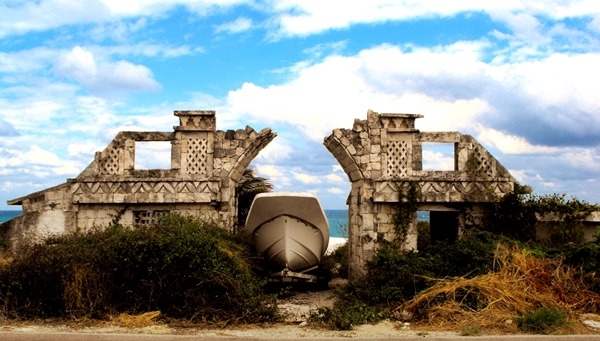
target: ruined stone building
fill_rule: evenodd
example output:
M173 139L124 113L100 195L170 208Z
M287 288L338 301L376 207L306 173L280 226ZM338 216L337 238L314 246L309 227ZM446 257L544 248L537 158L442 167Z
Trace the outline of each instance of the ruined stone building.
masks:
M23 214L0 226L0 238L8 241L15 248L51 234L88 230L97 226L105 226L114 221L130 226L142 226L171 211L214 221L227 228L232 228L237 220L236 186L249 164L276 135L268 127L258 132L249 127L235 131L217 131L215 111L175 111L180 123L172 132L120 132L104 150L96 154L93 162L77 177L57 186L8 201L12 205L22 205ZM324 139L324 145L333 155L348 176L351 186L347 201L349 222L348 231L350 277L355 278L365 274L365 264L373 258L381 242L395 240L394 214L399 203L408 200L399 195L398 184L417 183L419 195L413 203L419 211L429 211L431 239L453 241L472 230L481 228L485 206L514 190L515 179L489 152L472 137L458 132L422 132L415 128L415 122L422 115L406 114L384 114L368 111L366 120L356 119L352 129L334 129L331 135ZM163 141L171 144L171 163L169 169L135 169L136 145L151 141ZM428 143L448 145L453 152L454 167L450 170L423 170L423 147ZM402 250L414 250L417 246L417 217L415 213L408 222ZM596 212L584 221L590 236L600 221L600 212Z
M369 110L366 120L355 119L353 129L336 129L324 140L324 144L337 160L351 181L351 188L347 203L349 211L349 239L350 277L363 276L366 263L374 256L379 242L385 240L392 241L395 236L393 217L399 199L398 183L414 181L418 183L420 191L416 204L419 211L430 211L431 238L452 241L470 229L478 227L481 221L482 205L513 190L515 180L503 166L482 146L473 137L456 132L421 132L415 128L415 120L424 116L411 114L380 114ZM422 147L424 143L437 143L450 144L454 152L454 169L450 171L423 170ZM403 250L413 250L417 247L416 212L409 226L403 246Z
M225 227L232 228L237 218L237 208L235 188L245 170L257 155L277 134L266 128L258 132L248 126L244 129L224 131L216 131L216 117L214 111L175 111L174 115L179 118L179 125L174 127L174 132L120 132L103 151L97 152L92 163L77 177L57 186L8 201L9 205L22 205L23 214L4 224L2 233L6 235L14 248L50 234L89 230L95 226L106 226L114 219L125 225L138 226L148 224L170 211L214 221ZM171 164L169 169L135 169L136 145L150 141L163 141L171 144Z

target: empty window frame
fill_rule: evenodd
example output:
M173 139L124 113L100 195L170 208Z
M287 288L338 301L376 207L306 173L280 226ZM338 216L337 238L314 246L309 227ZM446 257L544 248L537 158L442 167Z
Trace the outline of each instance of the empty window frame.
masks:
M160 169L171 169L171 141L135 141L135 162L134 167L139 170Z
M456 171L455 143L423 142L422 145L422 169L426 171Z

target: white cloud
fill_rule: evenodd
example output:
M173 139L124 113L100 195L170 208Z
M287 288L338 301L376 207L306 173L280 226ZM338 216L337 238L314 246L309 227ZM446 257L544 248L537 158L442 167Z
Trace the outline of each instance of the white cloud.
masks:
M588 26L589 29L598 33L600 33L600 16L595 16Z
M288 175L286 167L270 164L261 163L257 163L255 167L257 175L269 179L274 186L274 190L278 191L284 190L293 183Z
M395 20L406 20L436 17L447 17L466 12L485 12L495 17L502 18L522 35L540 37L537 33L537 24L533 15L560 19L577 16L587 16L593 13L598 14L600 10L594 0L589 0L550 2L544 0L528 1L524 3L520 1L450 1L442 2L434 0L410 1L383 0L361 1L346 1L342 0L322 1L290 0L275 3L276 19L278 31L275 36L286 36L314 34L333 29L343 29L355 24L380 23Z
M65 161L60 158L54 153L35 145L31 145L29 150L22 152L17 150L9 151L5 151L4 156L0 156L0 166L3 170L1 175L6 176L13 176L17 177L25 175L32 175L39 178L69 175L74 175L82 170L82 165L73 161Z
M600 97L600 91L593 81L600 76L600 70L596 67L600 62L600 54L596 53L572 54L561 54L557 53L541 60L527 61L513 64L504 68L499 68L499 71L505 71L503 75L504 80L526 92L526 94L540 103L540 107L545 108L562 106L572 110L595 111L600 110L600 103L594 99Z
M537 0L525 2L484 0L480 1L450 1L442 2L435 0L412 1L382 0L360 1L331 0L327 1L297 0L256 2L248 0L174 0L170 1L156 0L95 0L83 2L56 0L45 0L35 3L18 1L9 5L0 5L0 37L34 31L41 31L71 25L94 23L109 26L95 31L97 36L112 36L114 40L124 39L129 32L135 32L146 24L143 20L124 25L119 20L144 17L157 18L163 17L175 8L183 7L198 16L203 17L213 13L225 11L233 7L249 7L268 17L264 20L270 26L271 34L275 37L317 34L332 29L344 29L357 24L373 24L395 21L454 16L460 13L483 12L505 22L522 36L533 36L537 39L541 38L535 16L559 20L572 17L596 15L600 13L595 0L553 1ZM248 24L243 19L229 27L229 31L244 31Z
M364 50L356 55L347 57L332 56L316 64L306 65L298 71L298 76L287 83L264 88L247 82L239 89L229 93L228 106L232 112L252 117L268 124L286 123L295 126L308 137L317 141L330 134L332 128L351 127L354 118L363 117L368 108L381 112L405 112L426 114L426 119L419 123L425 129L434 130L455 129L469 124L477 117L489 110L489 105L485 100L473 97L482 90L470 91L477 88L477 79L485 74L484 66L477 58L476 48L468 44L460 44L441 51L420 49L415 52L403 52L400 48L386 45Z
M332 173L325 176L326 180L332 182L345 182L345 179L341 176L338 174Z
M106 19L108 14L105 8L96 1L89 1L85 2L77 1L47 0L38 2L22 1L18 1L11 4L3 3L0 7L0 37L4 37L12 34L20 34L32 31L40 31L72 24L87 23L94 23Z
M106 61L97 61L92 52L77 45L70 51L61 55L58 60L55 69L57 73L63 76L74 80L94 91L104 92L137 91L152 91L157 90L161 87L154 79L151 70L144 66L134 64L123 60L114 62Z
M135 169L171 169L171 143L168 141L136 141L135 146Z
M251 19L244 17L240 17L236 19L236 20L219 25L215 28L215 32L219 33L223 32L227 33L234 34L250 30L252 27L253 22Z
M544 153L544 154L551 153L556 153L560 151L559 148L537 145L533 145L526 141L526 139L522 137L508 134L502 132L491 128L486 128L482 127L478 136L478 141L484 144L492 146L496 148L505 154L521 154Z
M566 163L571 165L571 167L581 170L587 170L596 173L600 172L600 154L598 154L597 150L593 148L570 148L563 154L561 159Z
M347 190L345 190L335 187L331 187L327 189L327 192L331 194L343 194L347 192Z
M256 159L259 162L271 164L274 164L283 162L289 158L294 148L290 142L285 139L285 137L278 136L272 141L262 150L259 153Z
M443 153L423 150L422 158L423 162L423 170L444 171L454 171L454 159L453 155L447 155Z
M32 145L29 150L18 157L18 159L12 159L12 165L30 165L53 166L60 166L61 162L60 158L55 154L43 149L36 145Z
M307 173L296 171L292 171L294 178L304 184L316 184L321 183L321 181L318 176L317 176Z
M505 23L513 32L513 37L523 41L534 42L538 44L549 42L552 38L543 34L542 30L543 28L539 20L534 15L534 13L526 12L513 12L503 11L501 12L492 13L494 18Z

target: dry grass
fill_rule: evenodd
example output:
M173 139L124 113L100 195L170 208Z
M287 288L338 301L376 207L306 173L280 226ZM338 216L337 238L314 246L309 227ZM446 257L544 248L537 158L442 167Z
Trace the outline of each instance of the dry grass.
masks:
M148 312L141 314L134 315L126 314L120 314L111 320L111 322L115 323L121 326L128 327L144 327L154 325L156 324L156 319L161 315L160 311L151 311L153 312Z
M10 265L14 260L15 259L11 256L0 253L0 268Z
M541 259L522 249L498 245L495 255L495 265L496 271L472 278L455 278L442 280L399 308L399 312L404 310L413 313L416 318L427 327L455 330L462 330L475 326L482 328L487 332L516 332L517 328L512 321L516 317L540 307L555 309L566 313L570 322L575 322L581 313L597 313L600 309L600 295L588 290L583 282L576 277L573 269L562 264L559 260ZM578 323L569 323L561 332L583 332L587 329Z

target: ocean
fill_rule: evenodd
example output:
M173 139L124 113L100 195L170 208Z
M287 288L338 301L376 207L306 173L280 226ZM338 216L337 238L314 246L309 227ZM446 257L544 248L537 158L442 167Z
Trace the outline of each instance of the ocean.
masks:
M348 211L344 209L345 210L324 210L328 220L330 228L330 237L338 237L347 238L348 234Z
M20 215L22 211L20 210L0 210L0 223L7 221L11 219L16 216Z
M348 238L348 211L344 209L345 210L324 210L328 220L330 227L330 237L337 237ZM429 211L417 211L417 221L429 221Z

